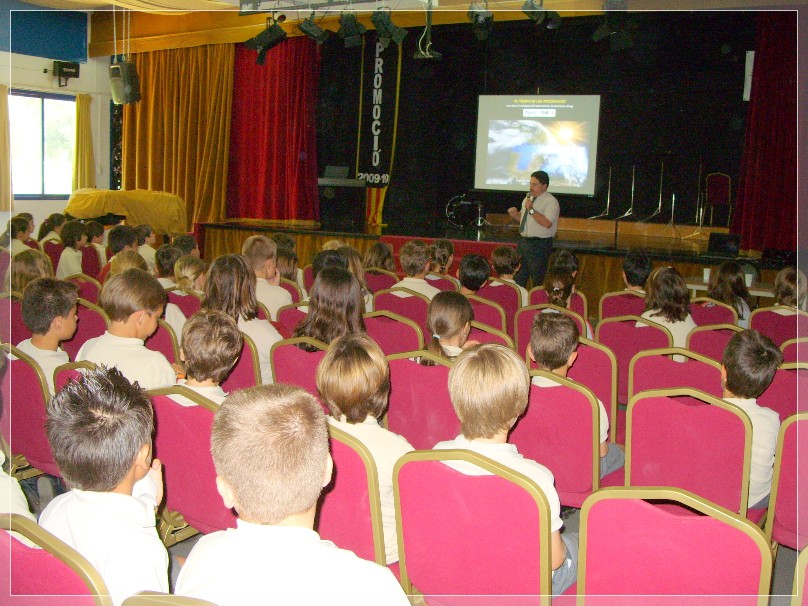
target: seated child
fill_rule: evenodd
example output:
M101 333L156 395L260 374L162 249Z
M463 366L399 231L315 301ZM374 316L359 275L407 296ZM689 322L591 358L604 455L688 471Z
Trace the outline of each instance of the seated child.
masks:
M738 317L737 325L742 328L749 328L749 320L751 312L749 301L749 293L745 283L744 274L739 264L733 259L722 263L712 274L706 295L710 298L726 304L735 309ZM715 306L712 302L704 306Z
M86 245L87 239L84 225L79 221L74 220L66 223L63 228L61 234L62 241L64 248L61 254L55 276L59 279L63 279L76 274L83 273L82 268L82 255L81 248Z
M477 291L484 285L490 276L491 270L489 263L482 255L474 254L467 254L461 260L457 275L461 285L459 292L464 295L476 295Z
M398 561L397 539L393 487L393 467L399 458L414 449L406 439L382 427L379 422L387 407L390 388L389 368L383 353L377 344L365 334L358 333L343 336L333 342L318 368L317 385L321 400L330 410L329 423L356 438L368 448L377 467L387 565Z
M104 242L105 227L96 221L89 221L85 223L85 232L87 235L87 246L91 245L98 255L99 261L99 267L103 267L107 263L106 252L106 246Z
M88 340L77 353L77 361L85 360L98 364L117 367L130 382L137 382L142 389L153 389L176 384L176 373L162 353L147 349L143 342L156 330L166 302L166 293L154 277L139 269L129 269L120 274L110 277L99 294L99 304L109 317L110 323L104 335Z
M646 296L646 311L640 316L668 328L673 338L673 347L685 348L688 334L696 325L690 313L690 294L683 278L675 268L669 267L662 267L653 271L648 282L648 290ZM676 355L673 359L684 362L681 356Z
M474 317L472 306L466 297L457 291L442 291L433 298L428 309L427 326L430 338L426 345L426 350L436 355L454 359L465 349L480 344L476 341L468 341L472 321ZM429 366L433 365L432 361L425 358L419 358L419 363Z
M623 261L622 268L622 277L627 290L632 291L644 296L645 294L645 286L652 269L652 265L650 259L643 251L632 251L627 253Z
M110 592L113 603L118 606L130 595L146 590L168 592L168 555L155 527L155 508L161 503L163 490L162 469L159 460L151 458L152 435L154 427L152 405L143 390L131 384L116 368L102 368L88 372L77 382L71 382L54 396L47 411L46 432L57 465L70 490L52 500L40 517L41 526L72 547L88 560L100 574Z
M399 252L399 261L406 276L396 284L393 288L405 288L424 295L430 300L439 293L439 289L427 283L425 279L430 267L430 258L428 246L422 240L411 240L402 246ZM396 293L400 298L411 296L405 293Z
M78 288L72 283L45 277L36 279L29 284L25 291L21 307L24 325L32 332L32 337L21 342L17 346L22 352L34 359L43 371L50 393L54 395L54 372L57 367L69 362L69 357L60 347L60 343L71 338L77 329L77 310Z
M763 508L768 506L773 470L774 459L780 423L778 414L769 408L758 405L756 399L771 383L778 367L782 362L782 353L770 339L754 330L747 330L733 335L726 347L722 362L723 399L741 408L747 414L752 426L752 439L749 494L748 498L749 508Z
M174 276L176 284L176 288L174 292L179 296L183 296L189 294L202 296L204 292L204 286L207 278L206 274L207 266L204 261L191 255L184 255L177 260L174 265Z
M376 242L366 252L363 261L364 268L377 268L392 272L395 272L395 266L392 246L385 242Z
M277 255L277 263L278 271L282 279L287 279L297 284L298 257L295 251L286 248L278 247L276 257Z
M345 246L344 242L338 239L332 239L323 243L321 250L322 251L337 250Z
M182 251L174 245L163 245L156 250L155 257L155 274L158 281L164 289L171 289L177 286L174 267L176 263L183 255Z
M199 247L194 236L190 234L184 234L173 239L173 246L179 248L183 256L184 255L192 255L200 259L201 255Z
M180 357L184 364L186 378L182 384L217 404L221 404L227 395L219 385L227 376L237 361L242 351L243 339L235 321L223 312L203 309L189 318L185 325L181 336ZM191 401L181 396L171 396L178 402L184 405L194 405Z
M295 253L296 243L295 238L289 234L284 232L277 232L270 235L270 236L276 243L278 250L286 250ZM296 282L301 291L304 300L307 298L305 294L306 292L303 276L303 272L301 268L296 266L296 278L286 278ZM297 256L295 255L295 263L297 263Z
M449 239L436 239L429 245L430 263L429 272L424 278L429 281L434 280L439 280L448 273L454 260L454 245Z
M464 449L476 452L525 475L536 483L547 498L550 508L551 551L553 572L552 585L553 596L561 594L576 581L578 542L576 533L561 533L560 503L551 471L539 463L523 457L514 445L507 442L509 431L527 407L530 381L526 365L513 350L499 344L485 344L466 351L458 357L449 373L449 392L454 407L461 424L462 434L453 440L438 443L433 449ZM469 475L487 475L485 471L473 465L457 462L450 465ZM507 515L507 503L502 503L503 515Z
M281 277L277 269L277 246L273 240L266 236L260 235L254 235L246 239L242 247L242 255L256 276L256 299L266 307L271 320L276 320L278 309L283 306L292 304L292 299L290 293L279 285Z
M559 272L552 270L546 274L545 281L545 289L548 294L548 302L553 305L566 309L570 309L570 305L574 290L574 277L568 272ZM588 319L584 319L586 326L586 339L593 339L593 331ZM542 310L542 313L560 313L554 309L549 308Z
M125 250L129 250L137 252L138 248L137 241L137 235L133 227L125 225L116 225L108 232L108 247L113 256L111 260L104 265L99 273L98 281L102 283L105 281L110 270L112 260L114 256Z
M315 279L321 270L330 267L335 267L348 270L348 260L346 256L337 250L325 250L316 254L312 261L312 271L313 279Z
M520 306L523 307L529 305L529 298L528 291L514 281L514 275L518 272L521 267L520 259L516 249L510 246L500 246L492 252L491 261L495 272L500 280L510 283L518 287L520 294ZM491 282L490 286L495 287L500 286L499 282Z
M348 270L356 279L360 286L361 294L364 305L364 312L368 313L372 312L372 295L365 281L365 272L361 254L354 248L350 246L344 246L338 250L346 257L348 264Z
M6 231L0 236L0 246L5 247L12 258L20 253L29 249L25 242L30 234L30 223L27 219L17 216L9 220Z
M138 241L138 252L143 258L147 265L149 273L153 273L155 268L155 257L156 251L154 247L157 241L157 235L149 225L142 224L135 227Z
M804 311L807 298L808 287L806 284L806 277L804 273L794 267L786 267L777 274L774 285L774 293L776 301L777 313L784 315L792 315L796 314L797 309Z
M53 213L47 217L45 221L40 226L37 239L39 241L40 247L44 250L43 246L46 242L53 241L61 244L61 238L60 234L63 227L67 220L63 214L59 213Z
M366 332L363 316L364 305L358 280L347 270L335 267L327 267L319 272L311 288L306 317L302 319L293 332L293 337L309 337L327 344L338 338L347 334ZM308 351L317 351L313 346L302 343L297 346Z
M572 277L574 283L579 267L579 261L574 253L566 249L562 249L550 257L548 265L548 270L560 273L569 273Z
M556 313L556 314L535 314L531 333L529 355L540 369L562 377L567 377L568 372L576 360L580 334L577 325L572 318ZM598 399L599 411L600 463L600 478L624 466L625 457L623 449L616 443L608 443L609 431L609 416L602 402ZM551 388L560 385L551 379L535 375L531 381L534 386L542 388Z
M124 250L117 254L110 262L108 277L116 275L133 268L148 272L148 265L141 255L137 252L130 250Z
M304 604L327 603L366 605L391 604L410 606L406 596L390 571L321 539L313 529L317 504L322 488L330 482L333 466L329 452L327 428L322 408L315 398L300 388L282 384L260 386L231 393L217 412L212 427L211 450L217 475L216 483L225 507L235 509L239 516L236 528L207 534L196 543L180 573L175 594L208 600L220 606L241 606L245 604Z
M33 249L22 252L14 256L11 260L7 271L6 280L6 284L10 289L11 292L23 293L28 284L37 278L42 277L53 277L54 275L51 262L49 258L44 252Z

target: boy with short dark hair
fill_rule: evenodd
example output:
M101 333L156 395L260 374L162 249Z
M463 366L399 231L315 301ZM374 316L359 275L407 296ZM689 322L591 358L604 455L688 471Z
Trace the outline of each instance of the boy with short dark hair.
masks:
M495 249L492 253L491 262L498 278L503 281L512 284L518 288L520 293L520 306L524 307L529 304L529 295L527 290L520 285L516 284L514 277L521 267L521 260L515 248L508 246L502 246ZM501 285L497 282L493 280L490 286L495 287Z
M478 254L467 254L461 260L457 275L461 285L459 292L464 295L476 295L477 291L484 285L490 276L491 270L490 266L486 258Z
M116 368L102 368L84 373L82 378L69 384L54 396L47 410L46 433L57 465L71 491L56 497L41 514L40 525L75 549L89 561L101 575L116 606L131 595L146 590L168 592L168 556L155 528L155 509L163 498L162 468L158 459L151 460L153 414L150 400L143 390L131 384Z
M723 399L744 411L752 424L752 439L749 494L748 501L750 510L768 507L773 470L774 459L780 423L779 415L769 408L758 405L756 399L771 383L783 359L781 352L769 338L754 330L746 330L733 335L727 345L723 356L721 373L723 389Z
M569 370L576 360L580 334L578 327L574 320L568 316L558 313L541 313L535 315L531 332L529 355L540 369L562 377L567 377ZM608 442L609 432L609 417L603 404L598 398L599 414L600 462L600 478L622 467L625 461L624 450L617 444ZM531 381L534 386L541 388L560 387L558 383L549 378L534 375Z
M643 251L632 251L627 253L623 261L622 270L623 268L622 276L627 290L634 291L645 296L645 285L652 270L652 265L650 259Z
M137 381L143 389L153 389L176 384L176 374L168 360L161 353L147 349L143 342L156 330L166 302L165 291L153 276L140 269L130 269L111 277L103 287L99 296L99 303L109 317L110 323L104 335L86 341L77 354L77 361L87 360L97 364L115 366L132 382Z
M462 434L453 440L437 443L434 450L465 449L479 453L526 476L537 484L547 498L550 509L551 553L553 574L552 585L553 595L560 595L575 582L577 570L577 535L570 533L561 534L560 503L551 471L539 463L523 457L514 445L508 443L508 433L527 407L530 381L526 365L512 349L496 344L484 344L464 351L455 361L449 373L449 390L451 399L462 428ZM468 475L483 475L487 473L471 463L457 462L449 465ZM507 515L507 504L503 504L503 515Z
M291 294L279 285L281 276L277 269L277 244L267 236L255 235L246 239L242 247L242 254L256 276L256 300L266 306L272 320L276 320L278 311L281 307L292 304Z
M134 227L137 234L138 252L144 259L150 272L154 272L155 268L155 257L156 251L154 247L157 241L157 235L149 225L142 224Z
M217 487L226 507L235 508L239 516L237 528L207 534L195 545L180 573L176 594L206 599L220 606L240 606L246 603L283 603L394 604L408 606L409 602L390 571L321 539L313 529L317 504L322 488L330 482L333 464L329 455L328 436L323 410L315 398L300 388L279 384L261 386L235 392L229 396L217 412L212 426L211 449L217 475ZM316 571L316 582L312 582L312 571Z
M181 250L183 255L191 255L200 258L201 255L199 247L194 236L190 234L185 234L176 237L173 241L173 245Z
M166 244L158 248L155 254L155 274L159 283L166 289L174 288L177 286L175 278L174 267L178 259L183 256L182 251L175 246Z
M410 240L402 246L399 252L399 261L406 277L394 285L394 288L406 288L423 295L430 300L441 291L427 282L425 278L430 269L431 258L428 246L422 240ZM410 295L395 293L399 296L405 297Z
M60 343L71 338L77 329L77 311L78 287L72 283L47 277L34 279L26 288L21 306L24 325L32 332L32 337L21 342L17 346L22 352L34 359L43 371L51 394L55 393L54 384L54 372L57 367L69 362L69 357L60 347Z
M108 234L108 247L113 256L125 250L131 250L137 253L138 247L136 230L130 226L120 224L111 228ZM106 279L110 269L112 258L102 267L98 277L98 281L103 283Z

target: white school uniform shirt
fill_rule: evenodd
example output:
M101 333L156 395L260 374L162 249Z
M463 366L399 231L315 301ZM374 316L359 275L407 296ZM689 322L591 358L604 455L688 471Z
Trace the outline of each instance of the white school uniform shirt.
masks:
M30 249L27 245L20 240L16 238L12 238L9 242L8 251L10 256L13 257L20 253Z
M299 288L300 288L302 300L308 300L308 295L306 291L303 271L301 268L297 268L296 273L296 281Z
M138 251L140 255L146 262L149 272L153 274L155 267L155 262L156 250L147 244L144 243L143 245L139 246Z
M193 386L187 385L184 379L177 382L180 384L221 406L227 395L219 385L211 386ZM186 397L179 395L169 395L171 399L184 406L194 406L197 404Z
M642 313L641 317L663 326L669 330L673 338L673 347L686 348L687 337L690 331L697 326L689 312L684 321L676 322L671 322L660 315L654 315L660 310L647 310ZM676 355L672 357L675 361L684 362L684 357L680 355ZM637 326L641 326L638 322Z
M441 442L435 445L434 450L464 449L473 451L489 458L526 476L535 482L546 496L550 507L550 527L553 532L561 529L563 525L560 515L560 501L554 485L554 478L552 473L549 469L537 462L526 458L520 454L514 444L506 443L498 444L481 442L474 440L470 440L461 435L453 440ZM464 461L447 461L447 465L467 475L488 475L490 474L475 465Z
M237 323L239 329L253 340L257 349L261 374L261 379L263 384L272 384L272 374L270 360L270 350L273 344L283 339L275 328L266 320L257 318L247 321L240 317Z
M39 242L40 248L44 251L43 244L49 241L54 241L58 243L62 242L59 234L54 231L49 231Z
M291 305L293 301L290 293L285 289L280 286L273 285L263 278L257 278L256 283L256 299L261 303L266 306L272 320L277 320L277 313L281 306Z
M749 418L752 426L752 440L748 505L751 506L757 503L770 493L775 453L780 423L778 414L769 408L758 405L756 399L732 398L725 398L725 400L743 410Z
M441 291L437 288L427 283L425 279L411 277L407 276L395 284L393 288L405 288L424 295L431 301L433 297ZM395 295L404 298L410 296L408 294L394 291Z
M106 253L106 246L102 244L94 243L90 243L91 246L95 249L98 255L99 259L100 266L102 269L107 262Z
M168 278L164 277L158 277L157 279L160 284L165 289L167 290L178 287L177 286L176 282Z
M518 288L520 295L520 307L524 307L529 305L529 294L527 290L522 286L515 283L514 279L506 279L501 277L499 278L502 282L506 282L515 286ZM498 282L490 282L488 286L495 287L500 287L503 285Z
M40 366L46 379L48 386L51 395L55 393L54 380L54 372L57 367L70 362L68 354L60 348L55 351L41 349L33 345L30 339L26 339L17 345L18 349L32 358Z
M393 487L393 468L397 460L409 452L414 450L413 446L403 437L380 426L377 419L369 415L363 422L354 424L348 423L343 416L341 421L328 416L329 423L354 437L367 447L371 454L376 465L378 475L386 559L387 565L398 561L397 539Z
M40 518L40 525L76 550L90 562L102 577L116 606L120 605L128 596L146 590L168 593L168 554L156 531L155 513L157 486L152 478L147 476L135 484L132 496L118 493L86 491L76 489L58 496L46 507Z
M597 398L599 409L599 439L601 443L608 441L609 427L609 418L603 403ZM531 378L532 385L541 388L548 388L559 387L560 383L556 382L552 378L540 376L535 376Z
M358 558L353 552L339 548L329 541L322 540L314 530L298 526L277 526L256 524L237 519L237 528L214 532L202 537L193 548L181 570L175 591L176 594L208 600L220 606L232 606L282 604L286 606L321 604L355 606L409 606L409 601L390 570L371 562Z
M87 340L77 354L76 361L86 360L96 364L110 367L114 366L131 382L137 381L142 388L147 390L170 386L176 384L176 374L168 361L162 353L150 350L145 347L142 339L114 336L107 331L102 336Z
M164 311L164 318L165 320L173 330L176 336L178 344L180 343L182 335L182 331L187 320L184 314L176 304L167 302Z
M82 272L82 255L81 250L75 249L71 247L65 247L60 256L59 262L56 271L56 278L62 280L68 277Z

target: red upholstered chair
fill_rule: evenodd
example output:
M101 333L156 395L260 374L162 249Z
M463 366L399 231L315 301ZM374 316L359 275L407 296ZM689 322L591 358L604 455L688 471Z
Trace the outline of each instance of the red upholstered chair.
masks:
M171 513L162 517L158 528L162 541L168 546L192 536L198 532L208 533L236 526L236 517L231 510L224 506L218 494L215 481L216 473L210 453L210 439L212 422L218 405L185 386L177 385L148 391L154 407L155 424L154 453L162 462L165 491L165 509ZM194 406L185 406L172 399L171 395L182 396L194 402ZM180 514L188 526L178 521L176 513Z
M365 282L369 290L373 293L383 290L393 288L395 284L399 281L398 276L393 272L378 268L370 267L365 269Z
M508 335L509 334L513 335L513 327L514 317L516 313L521 306L521 293L517 285L497 278L491 278L490 282L482 286L477 292L477 296L498 304L502 307L506 317Z
M792 308L778 306L755 309L751 314L749 326L772 339L778 347L788 340L796 338L801 335L808 335L808 313ZM790 315L782 315L776 311L790 310L796 312Z
M625 444L625 418L623 414L621 423L618 416L617 399L617 361L613 352L605 345L580 337L577 352L577 359L568 372L568 378L589 388L603 404L609 414L610 428L610 441L617 441L621 444Z
M616 357L618 365L618 402L628 402L628 372L631 359L641 351L658 348L672 347L672 336L666 328L637 316L618 316L602 320L597 326L595 341L609 347Z
M0 587L0 601L4 604L68 604L72 606L113 606L109 591L100 575L90 563L76 551L34 522L18 514L0 514ZM37 546L33 548L8 532L18 533Z
M12 292L0 294L0 300L3 304L2 309L2 338L3 342L10 342L16 344L32 336L30 331L24 323L22 317L22 312L21 307L22 297L21 293Z
M61 342L62 348L68 355L71 360L75 360L80 349L84 343L88 340L102 335L106 332L109 320L105 312L98 306L79 297L78 302L78 318L77 329L71 340Z
M82 273L67 277L66 280L76 285L79 290L79 297L84 299L92 303L97 304L101 286L99 282L89 275Z
M631 315L639 316L645 311L645 299L643 295L634 291L626 290L608 293L605 293L601 298L599 304L599 320L618 316Z
M305 288L307 292L310 292L312 286L314 281L313 266L310 264L303 267L303 283Z
M808 580L808 549L803 549L800 553L797 560L793 582L791 606L808 606L808 592L806 592L806 580Z
M60 242L57 242L52 240L48 240L42 244L42 251L47 254L51 261L54 272L55 272L58 266L61 255L64 249L64 245Z
M555 479L555 486L562 505L580 508L585 498L599 487L599 407L593 393L587 388L572 381L544 371L531 371L531 376L539 376L554 379L560 386L549 388L531 386L527 410L512 429L509 440L525 458L540 462L551 470Z
M715 207L720 206L724 206L728 208L727 221L727 228L730 225L732 212L731 183L731 177L724 173L715 172L707 174L705 184L705 201L710 207L710 225L713 225L714 213Z
M567 315L575 321L581 335L586 336L586 323L583 318L576 313L568 309L549 304L538 304L521 308L516 313L514 321L515 341L517 353L521 354L525 354L530 342L530 335L534 316L546 309Z
M733 324L721 324L717 325L712 325L698 326L690 331L686 344L688 350L695 352L709 358L720 362L723 358L723 354L727 344L734 334L743 330L743 329Z
M273 344L270 350L270 361L272 370L273 382L299 386L318 398L316 382L317 368L329 346L317 340L307 337L298 337L290 339L284 339ZM317 349L312 352L306 351L297 346L300 344L304 344Z
M228 393L235 390L247 388L262 384L259 359L257 350L254 342L249 336L242 332L243 342L244 342L240 356L233 368L225 379L221 384L222 389Z
M180 363L178 336L174 332L170 325L162 319L158 319L158 326L154 333L144 343L148 349L162 353L170 363Z
M506 332L507 328L506 314L503 309L499 304L474 295L468 295L467 297L473 309L475 321L484 324L502 332Z
M619 487L602 490L588 498L582 507L578 572L579 604L614 606L630 604L724 604L762 606L767 605L772 569L772 554L760 530L749 521L740 519L725 509L687 491L668 487L638 488ZM685 515L657 506L652 502L665 500L696 510L700 515Z
M168 302L176 305L187 319L200 310L201 306L201 297L200 297L194 293L185 293L184 291L175 288L167 291Z
M289 292L293 303L300 303L303 299L302 294L300 288L296 282L283 278L281 278L279 285L283 288L288 292Z
M364 314L363 317L367 333L380 347L385 355L390 355L403 352L424 349L424 339L421 328L412 320L386 310L381 310Z
M88 361L81 361L77 362L71 362L61 365L54 370L54 385L57 392L61 390L68 382L80 380L84 371L96 369L96 365Z
M459 290L459 282L454 278L450 276L430 272L427 279L427 283L442 291L447 290L451 290L455 291Z
M700 297L691 300L690 309L690 314L697 326L724 324L737 324L738 320L737 311L731 306L707 297Z
M426 328L429 303L429 299L423 295L409 289L398 287L386 290L378 291L373 295L373 308L375 311L386 310L413 320L418 326ZM400 296L396 292L405 296Z
M293 334L295 329L302 320L306 317L308 308L308 301L298 303L294 303L290 305L286 305L279 308L277 315L277 322L287 331L289 335Z
M469 604L470 596L481 596L479 603L509 604L519 602L549 606L551 601L550 510L546 496L530 479L477 453L463 450L419 451L407 454L396 463L394 474L394 486L399 534L398 542L402 585L407 593L414 586L431 602L430 596L437 596L436 604ZM479 467L487 475L467 475L450 467L447 462L461 462Z
M690 491L744 517L747 515L751 445L751 424L747 415L733 405L700 391L688 388L645 391L634 396L628 404L625 475L627 486L668 486ZM682 396L702 401L702 406L678 400Z
M708 358L681 348L664 348L641 351L632 358L629 368L629 398L644 390L688 387L700 390L719 398L723 396L721 377L721 364ZM684 356L685 362L674 361L673 355Z
M528 302L530 306L535 305L549 304L549 297L547 291L544 289L544 285L537 285L530 289L528 294L529 298Z
M4 281L7 273L8 268L10 264L10 260L11 258L9 252L4 248L0 247L0 275Z
M808 452L808 412L803 412L789 417L782 423L778 437L769 510L765 526L765 533L769 540L799 551L803 550L808 544L808 472L804 462L798 465L799 455Z
M588 303L585 295L579 291L575 291L571 296L569 309L585 319L588 319ZM529 292L529 306L538 305L549 304L549 296L543 285L532 288Z
M471 322L471 329L467 339L473 341L477 341L481 343L496 343L514 349L514 343L512 338L507 334L501 331L481 323L475 320Z
M757 399L758 404L772 409L779 414L781 422L794 414L808 410L808 404L805 397L805 387L808 383L808 362L792 363L783 364L779 367L771 384ZM802 383L802 394L797 392Z
M802 338L790 339L784 342L780 347L783 354L783 362L808 362L808 337L800 337Z
M85 246L80 249L82 254L82 260L81 264L82 268L82 273L94 279L96 279L101 269L101 265L97 249L93 246Z
M448 385L448 374L452 363L447 359L436 356L424 351L395 354L387 357L390 369L391 394L386 418L388 430L403 436L417 449L430 449L438 442L452 439L460 435L460 425L449 396ZM423 366L409 359L421 356L436 362L434 366Z

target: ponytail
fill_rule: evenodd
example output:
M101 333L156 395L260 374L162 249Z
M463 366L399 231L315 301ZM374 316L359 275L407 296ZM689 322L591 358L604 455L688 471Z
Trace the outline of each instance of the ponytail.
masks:
M63 214L55 213L49 216L41 225L39 230L37 239L41 241L49 233L66 222L66 218Z

